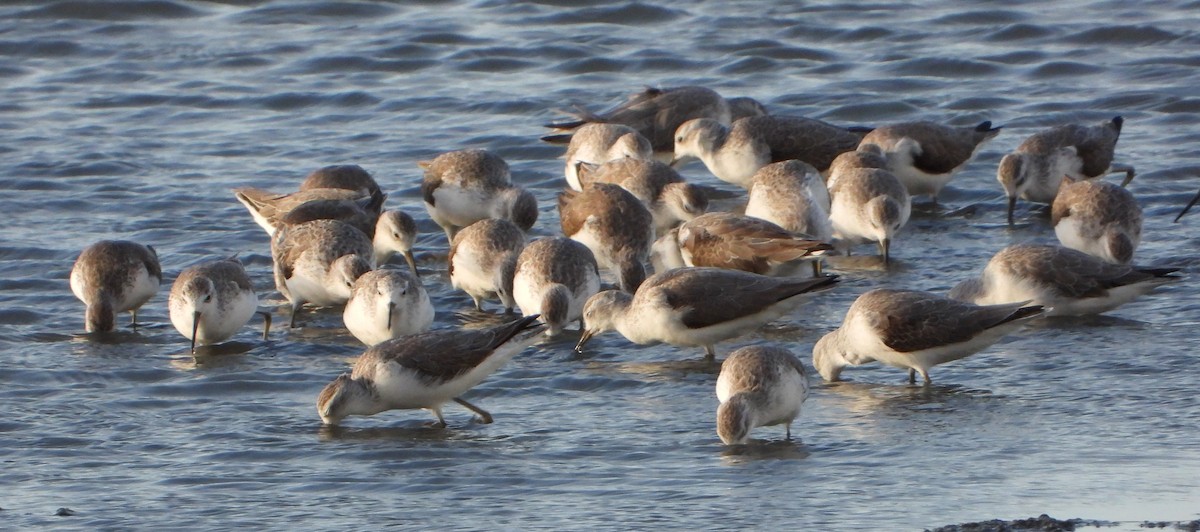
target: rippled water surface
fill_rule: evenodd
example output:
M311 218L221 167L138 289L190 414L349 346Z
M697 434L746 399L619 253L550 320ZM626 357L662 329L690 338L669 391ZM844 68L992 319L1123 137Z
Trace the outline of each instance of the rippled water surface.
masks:
M1050 515L1125 521L1195 519L1200 511L1200 425L1196 269L1200 262L1199 215L1174 225L1170 220L1199 186L1200 5L1195 2L976 2L845 4L835 2L773 7L759 2L590 3L550 0L413 3L104 1L7 3L0 8L0 206L7 214L0 243L0 526L362 529L383 525L423 527L913 529L960 521ZM907 387L904 372L879 366L847 369L848 384L815 386L788 443L779 427L755 431L762 444L731 452L721 445L714 431L715 375L691 370L700 350L632 345L613 333L597 338L586 356L571 353L575 332L526 352L467 396L496 415L494 425L477 425L457 405L446 408L450 429L429 430L425 412L392 412L323 430L313 408L317 392L361 350L332 309L309 314L309 328L275 331L264 344L248 326L224 354L193 359L166 316L166 288L180 269L202 260L239 253L270 309L283 303L272 282L268 240L229 191L239 185L290 191L308 171L327 164L357 163L375 173L396 206L419 218L419 262L444 328L487 322L446 280L444 236L420 205L418 161L455 148L486 147L509 160L516 180L536 191L542 208L536 236L559 233L553 198L562 185L561 148L540 143L541 125L576 103L602 109L641 87L687 84L760 99L776 114L801 114L854 125L927 118L963 126L990 119L1006 128L944 192L940 211L920 206L892 249L898 263L885 270L868 258L832 264L845 282L781 321L718 349L771 341L788 345L809 364L812 342L837 325L856 295L879 285L942 291L979 270L992 253L1013 242L1054 240L1044 209L1022 205L1017 228L1009 230L995 170L1001 156L1041 127L1126 117L1118 158L1140 170L1131 187L1146 211L1139 262L1183 267L1188 279L1102 317L1040 323L975 357L935 369L933 388ZM139 315L149 325L102 340L83 336L82 307L68 290L68 268L83 246L109 237L155 244L166 274L163 290ZM683 174L696 182L727 188L694 163Z

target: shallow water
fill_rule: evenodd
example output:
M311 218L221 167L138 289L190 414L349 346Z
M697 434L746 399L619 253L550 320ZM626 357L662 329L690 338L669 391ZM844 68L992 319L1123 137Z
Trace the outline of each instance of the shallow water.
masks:
M1170 221L1198 187L1200 3L1174 0L1146 8L1120 2L877 4L808 3L804 8L745 2L590 3L554 0L541 2L416 3L107 1L10 3L0 7L0 209L11 212L0 238L0 522L7 527L227 527L341 529L385 525L431 527L915 529L957 522L1038 515L1126 521L1195 519L1200 513L1200 406L1195 332L1200 315L1192 274L1200 263L1199 218ZM699 350L633 346L613 333L596 338L585 356L572 353L573 333L528 351L467 395L496 416L493 425L478 425L458 406L447 407L449 429L427 429L425 412L392 412L325 430L314 412L315 394L363 349L341 328L340 310L311 312L307 329L274 331L264 344L249 325L222 354L194 359L166 317L166 288L180 269L202 260L239 253L268 307L283 303L272 287L268 239L229 192L238 185L290 191L312 168L354 162L373 172L397 206L419 218L419 262L443 328L479 322L467 296L450 290L445 271L446 240L420 204L418 161L452 149L483 146L508 159L516 180L536 191L542 206L535 236L559 233L553 198L561 184L561 148L537 142L541 127L575 102L602 109L644 85L708 85L726 94L758 97L773 113L806 115L853 125L928 118L963 126L990 119L1006 129L949 185L940 212L920 208L894 245L892 268L858 255L831 266L845 282L782 321L718 349L768 341L785 343L808 363L813 341L836 326L856 295L879 285L941 291L978 271L993 252L1013 242L1054 240L1044 210L1021 203L1018 228L1008 229L995 169L1000 157L1040 127L1126 117L1118 158L1140 170L1131 188L1145 209L1146 224L1137 262L1184 267L1190 278L1102 317L1043 322L972 358L935 369L933 388L907 387L904 372L879 366L847 369L848 383L815 386L788 443L780 428L758 429L762 445L728 451L714 435L714 375L694 370ZM147 325L102 341L82 336L82 307L69 292L67 273L80 248L107 237L155 244L166 274L165 287L138 315ZM695 163L683 173L696 182L725 187ZM972 206L970 217L944 214Z

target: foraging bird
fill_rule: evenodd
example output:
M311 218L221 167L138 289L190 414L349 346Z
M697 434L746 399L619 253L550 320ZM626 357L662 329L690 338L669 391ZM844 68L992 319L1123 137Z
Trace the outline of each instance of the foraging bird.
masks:
M1113 163L1116 145L1123 125L1123 118L1118 116L1109 121L1090 126L1066 124L1036 133L1025 140L1011 153L1004 156L998 166L997 177L1008 197L1008 223L1013 224L1015 204L1018 198L1040 203L1050 204L1054 202L1064 175L1077 180L1091 179L1111 173L1125 172L1126 176L1121 186L1125 187L1136 175L1132 166Z
M532 242L522 250L516 262L514 273L503 278L506 283L502 293L511 295L524 315L540 315L547 328L548 336L557 336L569 322L578 320L582 317L584 303L600 290L600 278L597 263L592 252L584 244L562 237L545 237Z
M431 217L446 233L448 242L452 241L455 233L460 229L482 219L499 218L511 221L523 230L528 231L536 221L538 213L536 199L530 192L513 184L508 164L500 157L480 148L442 153L432 160L417 163L425 170L421 188L425 205Z
M674 226L703 214L708 209L708 199L701 187L685 182L678 172L666 164L655 160L621 159L598 165L580 164L577 172L581 184L584 188L593 183L611 183L625 189L644 204L651 213L656 234L660 234Z
M714 176L723 181L749 189L753 183L752 178L759 169L770 163L791 160L800 160L823 172L827 171L832 161L840 154L856 148L869 128L845 128L807 117L767 115L740 119L728 127L712 119L698 119L687 122L680 126L675 136L675 163L690 157L699 158Z
M909 370L909 382L913 384L918 373L923 377L926 385L931 384L929 368L963 358L983 350L1045 311L1044 307L1021 302L982 306L955 300L927 292L886 289L874 289L859 296L849 309L841 326L818 341L813 347L813 364L827 381L838 381L844 367L878 361L891 366Z
M746 216L757 218L771 222L790 232L807 235L818 240L831 241L833 231L829 215L831 200L825 181L817 170L810 165L797 160L790 160L767 165L758 170L753 177L745 212Z
M1107 312L1178 278L1172 275L1179 268L1146 268L1113 264L1079 251L1059 246L1019 244L1004 248L989 260L980 278L962 281L949 292L950 298L982 305L1026 302L1047 307L1047 315L1086 315Z
M191 340L191 351L195 353L197 345L205 346L220 343L230 338L247 323L255 313L264 317L263 339L267 340L271 323L270 312L258 311L258 300L249 276L241 262L235 257L225 259L205 262L184 269L175 280L169 295L168 304L170 320L178 332Z
M951 178L969 162L982 145L999 134L1001 127L993 127L989 120L972 127L953 127L925 121L901 123L877 128L863 137L861 144L875 144L882 149L888 161L888 168L905 186L910 196L930 195L935 203L940 190L949 182Z
M587 246L593 253L598 264L617 273L620 288L632 294L646 277L644 265L654 239L654 230L651 213L637 198L619 186L605 183L593 183L584 192L564 191L559 194L558 201L561 227L564 235Z
M435 426L441 428L446 426L441 409L445 402L454 401L477 414L482 423L490 423L494 420L489 413L463 399L461 395L477 385L534 342L544 327L537 323L538 316L530 316L488 329L476 330L438 330L390 340L371 347L358 357L351 372L342 374L324 388L317 397L317 412L326 425L338 425L345 417L353 415L368 416L392 409L428 409L439 419Z
M894 174L885 169L846 167L831 175L829 192L831 196L830 220L835 238L839 239L849 247L862 242L876 242L880 253L886 265L890 260L890 248L893 238L906 224L911 214L911 198L908 190ZM859 152L851 152L848 157L860 157Z
M708 361L715 361L715 342L741 336L795 308L811 294L833 286L837 281L836 275L814 279L776 278L733 270L697 267L675 269L656 274L645 281L635 294L614 290L603 291L591 297L584 306L584 332L576 347L579 352L590 339L601 332L616 330L629 341L639 344L662 342L674 345L703 347Z
M1068 176L1062 179L1061 189L1054 200L1051 211L1053 227L1060 243L1066 247L1084 252L1115 264L1130 264L1141 237L1143 216L1141 207L1128 189L1109 183L1095 180L1077 181Z
M510 221L497 219L486 219L474 223L458 232L452 241L447 260L449 278L452 286L465 292L473 299L476 310L482 311L483 298L498 297L508 313L516 307L511 291L504 291L505 279L511 279L514 274L518 257L526 244L526 234Z
M73 294L86 305L85 318L85 328L87 332L108 332L115 329L115 317L117 313L128 311L132 314L132 325L137 326L137 310L157 293L162 280L162 272L157 255L153 247L122 240L104 240L91 245L83 250L73 266L70 275L70 284Z
M723 361L716 385L716 392L720 405L717 411L717 434L726 445L745 444L751 430L757 427L785 424L786 439L791 440L790 425L800 413L802 406L809 394L809 384L804 366L787 349L765 346L747 346L734 351Z
M780 275L792 272L791 263L805 259L812 259L815 252L833 249L829 244L795 235L766 220L723 212L713 212L700 216L670 231L654 243L652 258L656 272L687 266L713 267L745 271L765 275Z
M343 312L343 320L346 327L358 340L369 346L403 336L424 332L432 326L435 312L428 294L417 277L407 273L389 269L377 269L363 274L355 281Z
M317 220L294 226L281 227L272 240L272 253L276 287L291 303L290 327L295 327L297 310L306 303L318 306L343 305L350 297L353 284L360 276L374 268L370 260L373 252L371 243L363 233L347 224L334 220Z
M571 136L570 143L565 154L566 164L564 172L569 187L579 192L583 190L577 171L580 164L600 165L615 160L649 160L653 158L653 151L649 141L634 129L620 124L588 123L578 128Z
M299 186L299 191L305 191L313 189L341 189L354 191L363 196L370 196L382 194L382 190L370 173L358 165L333 165L320 168L311 172Z

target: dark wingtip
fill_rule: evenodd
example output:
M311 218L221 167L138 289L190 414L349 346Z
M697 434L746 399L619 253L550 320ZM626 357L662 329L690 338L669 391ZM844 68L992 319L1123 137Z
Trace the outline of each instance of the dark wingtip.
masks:
M984 121L976 126L975 130L978 132L985 132L996 131L1000 130L1004 126L997 126L993 128L991 121Z
M1021 307L1014 311L1005 321L1013 321L1041 314L1045 311L1045 307L1042 305L1031 305L1029 306Z
M1122 116L1118 115L1113 118L1111 122L1116 128L1119 133L1123 125L1124 120Z
M567 130L575 129L585 124L587 122L583 120L571 120L573 121L559 122L554 122L543 124L544 127L552 129Z
M1137 271L1153 275L1155 277L1172 277L1172 274L1180 271L1180 268L1174 267L1169 267L1165 268L1136 268Z
M553 135L548 135L540 137L540 140L547 143L554 144L569 144L571 140L572 136L571 134L557 134ZM551 125L547 125L547 127L551 127Z

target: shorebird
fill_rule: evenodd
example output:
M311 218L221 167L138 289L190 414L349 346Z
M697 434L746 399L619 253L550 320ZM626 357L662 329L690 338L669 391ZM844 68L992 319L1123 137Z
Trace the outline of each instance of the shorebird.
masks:
M996 176L1004 188L1008 198L1008 222L1013 223L1015 205L1018 198L1045 204L1053 203L1064 175L1077 179L1091 179L1111 173L1125 172L1126 176L1121 186L1126 186L1135 176L1134 168L1127 165L1113 164L1114 154L1124 119L1118 116L1109 121L1090 126L1067 124L1036 133L1020 144L1015 151L1002 157Z
M768 164L758 170L753 177L745 212L747 216L769 221L790 232L807 235L818 240L831 241L833 232L829 214L831 199L825 181L813 166L796 160Z
M603 113L596 114L577 107L576 119L563 122L546 124L548 128L554 129L559 134L543 137L542 140L553 143L564 143L570 138L569 133L588 123L609 123L626 125L636 130L649 140L657 158L664 162L672 160L674 150L674 134L679 126L689 120L699 118L711 118L722 124L729 124L732 119L729 103L715 91L704 87L687 86L674 88L649 88L630 95L625 102ZM738 109L743 113L754 107L746 102L739 102Z
M726 445L737 445L746 443L751 430L757 427L785 424L786 439L791 440L790 425L801 412L801 408L810 393L805 367L785 348L766 346L747 346L734 351L723 361L716 385L716 392L720 405L717 411L717 434Z
M1081 315L1098 314L1111 310L1178 278L1172 275L1179 268L1144 268L1112 264L1082 252L1058 246L1020 244L1007 247L992 257L984 269L981 278L967 280L958 284L949 294L950 298L982 305L1027 302L1046 307L1049 315Z
M175 280L168 298L169 316L174 327L184 336L191 339L191 350L194 354L197 344L204 346L220 343L231 337L247 323L254 314L260 314L264 319L263 339L267 340L271 323L271 313L258 310L258 299L246 270L236 256L225 259L201 263L184 269Z
M893 237L907 222L911 213L911 200L909 192L896 176L887 170L872 168L858 168L848 167L831 176L830 194L832 199L830 218L834 236L844 242L848 254L851 246L865 242L876 242L885 264L890 261L890 247ZM857 152L851 158L861 157Z
M525 233L510 221L497 219L486 219L473 223L457 233L452 241L447 260L449 278L452 286L465 292L473 299L476 310L482 311L483 298L498 297L508 313L517 306L512 294L503 290L506 278L511 279L514 274L517 260L526 243Z
M346 327L357 339L369 346L403 336L424 332L431 327L434 319L434 310L427 292L417 277L397 270L377 269L363 274L355 281L343 312L343 320Z
M564 235L587 246L593 253L598 264L617 273L620 289L633 293L646 277L644 265L654 239L654 230L652 216L645 206L634 196L619 186L605 183L594 183L583 192L565 191L559 194L558 201L561 227Z
M952 176L967 164L982 145L996 136L1001 131L1000 127L993 128L989 120L972 127L954 127L922 121L902 123L876 128L862 139L862 144L876 144L883 150L888 161L888 167L902 182L911 196L930 195L936 204L938 193L950 180Z
M814 252L832 249L827 243L798 236L766 220L724 212L715 212L702 215L670 231L654 243L652 258L656 272L687 266L712 267L744 271L765 275L779 275L793 272L790 263L804 259L811 259Z
M274 235L278 225L294 225L319 219L337 219L350 224L369 234L373 232L386 198L386 194L363 195L357 191L334 188L315 188L288 194L281 194L251 187L234 188L235 198L245 206L255 220L269 235Z
M846 365L856 366L874 361L909 370L909 383L915 383L915 377L919 372L927 386L932 383L928 371L934 366L961 359L985 349L1045 311L1041 305L1028 305L1024 302L982 306L955 300L927 292L885 289L874 289L859 296L849 309L841 326L818 341L813 347L813 364L825 380L837 381Z
M318 306L332 306L344 304L350 297L355 280L373 268L370 258L373 252L371 243L363 233L347 224L334 220L317 220L295 226L281 227L272 240L272 254L274 261L274 276L277 288L291 303L290 327L296 327L296 313L306 302Z
M1130 264L1141 237L1143 216L1141 207L1128 189L1102 181L1076 181L1070 177L1063 177L1059 191L1052 204L1052 224L1059 241L1063 246L1090 254L1111 263Z
M888 161L881 147L877 145L868 143L861 143L854 151L844 152L834 159L827 173L826 186L827 190L832 189L838 177L851 169L888 169Z
M132 325L137 326L137 310L157 293L162 280L161 267L155 250L150 246L122 240L103 240L84 248L74 264L70 274L70 284L73 294L86 305L85 318L85 328L87 332L108 332L115 329L115 318L117 313L128 311L132 314Z
M634 129L620 124L590 123L578 128L571 137L565 156L566 164L564 172L569 188L578 191L583 190L577 171L578 166L582 163L601 165L610 161L628 159L645 160L653 158L653 151L649 141Z
M731 123L743 118L758 116L765 116L770 114L765 105L753 98L747 97L735 97L733 98L727 98L726 101L731 113L730 122Z
M458 230L482 219L495 218L510 220L527 232L537 220L537 204L533 193L512 184L508 164L500 157L480 148L443 153L432 160L418 162L425 171L421 187L425 205L431 217L446 232L448 243Z
M810 294L838 283L836 276L812 279L776 278L738 271L715 268L682 268L659 273L646 280L634 295L615 290L603 291L591 297L584 306L584 332L575 350L582 353L583 345L598 333L615 330L630 341L639 344L662 342L673 345L703 347L708 361L715 361L714 343L741 336L795 308Z
M416 239L417 231L415 220L408 214L398 210L385 210L380 216L376 224L372 241L374 265L381 266L387 263L394 254L399 253L403 256L412 274L419 277L412 249Z
M811 165L824 173L835 157L844 152L854 150L869 128L847 128L804 117L768 115L740 119L728 127L712 119L698 119L687 122L680 126L675 135L675 164L690 157L699 158L714 176L723 181L748 189L753 185L752 178L758 169L770 163L796 159Z
M493 419L489 413L461 398L463 394L500 368L514 356L536 341L543 328L537 321L538 316L529 316L493 328L478 330L444 330L428 332L387 341L369 348L358 357L351 372L342 374L324 388L317 397L317 412L326 425L337 425L346 417L352 415L368 416L392 409L428 409L439 419L435 426L441 428L446 426L441 410L444 403L453 401L476 413L482 423L491 423Z
M559 237L545 237L532 242L524 248L517 260L514 275L505 278L507 283L503 293L511 294L524 315L540 315L547 328L548 336L557 336L566 324L581 319L584 303L601 288L597 263L592 252L585 245L570 239Z
M299 190L304 191L315 189L341 189L355 191L363 196L370 196L382 194L382 190L371 174L360 166L351 164L352 165L335 165L322 167L310 173L300 185Z
M611 161L600 166L580 164L577 172L581 185L585 187L593 183L609 183L618 185L631 193L646 206L652 216L656 234L702 214L708 209L708 198L700 187L687 183L673 168L662 162L651 160L623 159Z

